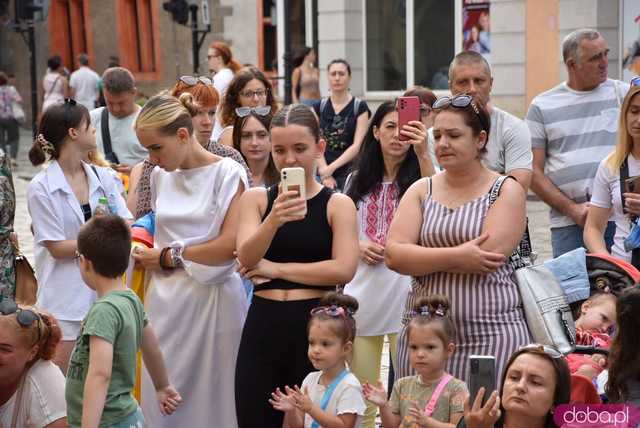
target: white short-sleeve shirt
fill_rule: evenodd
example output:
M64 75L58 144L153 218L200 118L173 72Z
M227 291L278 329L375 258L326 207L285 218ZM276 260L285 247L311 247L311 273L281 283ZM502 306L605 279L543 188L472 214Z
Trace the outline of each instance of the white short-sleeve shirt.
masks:
M631 253L624 250L624 240L629 234L631 230L631 226L630 219L623 213L621 200L620 185L620 176L619 171L612 172L606 163L609 156L600 162L593 184L593 194L590 201L591 204L598 207L608 209L613 208L613 213L610 220L615 221L616 229L614 239L614 243L611 249L612 255L627 261L631 262ZM628 158L629 177L640 176L640 160L638 160L630 154Z
M68 183L58 162L54 160L47 168L36 175L30 183L27 192L27 204L32 223L34 238L35 268L39 285L36 304L62 321L82 321L96 295L82 280L76 259L55 259L44 245L44 241L53 241L76 240L80 228L85 222L83 212L80 204ZM133 219L113 177L105 168L95 167L96 173L90 165L83 163L89 186L89 203L93 213L98 203L100 197L107 197L112 212L126 219Z
M66 416L65 387L65 379L59 367L50 361L38 360L26 373L20 405L18 409L16 427L25 427L42 428ZM11 426L17 398L18 390L8 401L0 407L0 425L7 428Z
M353 373L348 373L340 382L336 387L331 396L325 411L333 415L338 415L351 413L357 415L356 423L353 428L361 428L361 420L366 407L363 397L361 384ZM309 395L314 404L320 405L326 386L319 383L322 372L316 371L307 375L302 384L302 390L306 387ZM310 428L314 420L307 414L304 416L304 428Z
M95 102L98 98L99 92L98 85L99 87L100 78L98 74L87 66L82 66L71 74L69 83L70 87L74 89L76 101L82 104L90 111L95 108Z
M213 85L216 89L221 99L226 91L230 83L234 79L234 74L232 70L228 68L224 68L214 74L213 81Z

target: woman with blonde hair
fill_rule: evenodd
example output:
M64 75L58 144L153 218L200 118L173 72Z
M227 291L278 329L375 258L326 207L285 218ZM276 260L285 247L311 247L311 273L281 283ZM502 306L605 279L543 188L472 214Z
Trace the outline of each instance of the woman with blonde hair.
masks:
M155 389L148 375L144 373L142 383L142 407L149 426L157 427L200 426L206 421L215 421L216 426L234 428L237 424L234 409L234 377L237 351L247 308L244 288L236 269L234 253L238 218L238 199L248 185L242 167L232 160L212 154L199 143L195 135L192 118L199 108L192 94L184 93L178 98L163 94L151 98L141 110L134 127L140 143L148 150L151 162L158 166L151 173L150 185L151 207L156 214L154 248L139 248L132 257L150 273L150 281L145 296L145 305L149 320L154 326L173 383L185 399L183 406L170 416L163 417L155 401Z
M640 86L632 86L625 97L620 110L617 143L615 150L600 163L595 177L593 191L584 230L584 241L588 250L593 253L608 253L609 251L605 243L604 234L608 220L612 216L616 226L614 241L611 251L612 255L633 263L636 267L640 267L640 253L637 257L632 257L632 252L625 249L624 240L630 233L635 219L640 213L640 181L626 180L640 175L640 95Z
M55 318L47 313L32 308L20 307L11 299L0 300L0 427L66 428L65 378L59 368L52 360L62 336L62 332Z

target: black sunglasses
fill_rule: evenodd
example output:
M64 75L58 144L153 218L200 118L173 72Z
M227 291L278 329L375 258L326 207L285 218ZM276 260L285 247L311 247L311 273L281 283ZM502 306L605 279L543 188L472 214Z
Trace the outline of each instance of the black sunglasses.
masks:
M198 84L198 82L205 84L203 85L211 86L213 85L212 80L207 77L201 76L197 77L193 76L188 76L187 75L180 77L180 79L179 80L189 86L194 86Z
M36 343L40 343L40 315L34 311L29 309L25 309L19 308L15 301L8 299L3 299L0 303L0 314L5 315L17 314L16 318L18 322L22 327L27 328L32 326L34 322L38 323L37 327L38 331L38 338Z
M445 109L451 106L455 108L464 109L470 106L475 113L484 129L488 131L489 127L485 120L478 107L471 96L466 94L461 94L450 97L446 96L441 97L435 100L432 106L433 110L438 110Z

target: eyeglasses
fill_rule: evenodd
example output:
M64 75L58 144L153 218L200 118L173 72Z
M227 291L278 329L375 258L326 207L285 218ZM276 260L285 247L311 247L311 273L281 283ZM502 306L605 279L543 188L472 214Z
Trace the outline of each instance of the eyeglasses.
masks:
M422 115L427 115L432 112L432 108L423 103L420 107L420 111Z
M79 259L81 255L79 252L79 251L76 250L74 253L74 259Z
M314 308L310 312L311 315L324 314L328 315L332 317L342 317L351 316L352 314L350 310L340 306L334 305L324 306Z
M535 343L537 344L531 344L520 347L518 351L537 351L541 353L544 353L553 359L563 358L563 354L555 348L549 346Z
M438 110L445 109L451 106L455 108L464 109L471 106L476 115L480 121L484 129L488 130L489 127L482 116L478 107L471 96L466 94L461 94L450 97L448 96L439 97L433 104L432 107L434 110Z
M264 89L259 89L261 90L251 91L250 90L244 91L239 93L240 96L247 98L251 98L256 97L260 98L264 97L268 94L268 90Z
M222 55L218 54L214 54L212 55L207 55L207 59L216 58L220 57Z
M260 116L267 116L271 111L271 106L266 106L250 107L238 107L234 110L237 116L242 118L247 116L253 112L254 113Z
M25 309L19 308L15 301L8 299L3 299L0 303L0 314L5 315L10 315L17 312L16 318L18 322L22 327L27 328L31 326L35 322L39 323L37 326L38 330L38 338L36 343L40 343L40 315L34 311L29 309Z
M636 76L630 80L630 85L633 86L640 86L640 76Z
M212 81L208 77L202 76L197 77L193 76L189 76L185 75L186 76L181 76L179 80L185 84L189 86L194 86L198 84L198 82L205 84L203 85L211 86L213 85Z

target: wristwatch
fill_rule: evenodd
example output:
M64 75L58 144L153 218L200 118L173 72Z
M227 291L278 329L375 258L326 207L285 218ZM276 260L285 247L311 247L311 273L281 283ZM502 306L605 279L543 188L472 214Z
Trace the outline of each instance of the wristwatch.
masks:
M172 265L176 268L184 268L184 260L182 256L185 247L183 242L179 241L174 241L170 246L170 251L171 261Z

